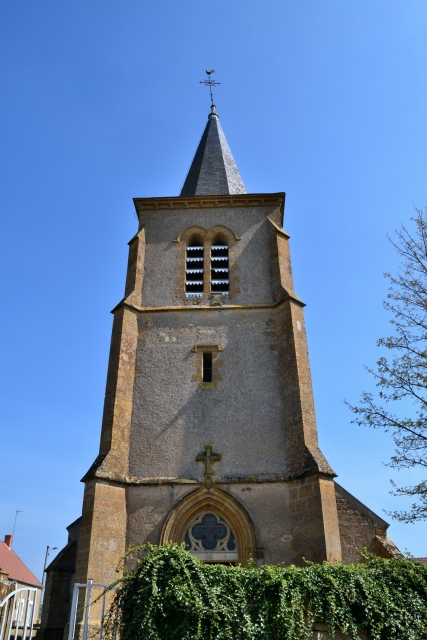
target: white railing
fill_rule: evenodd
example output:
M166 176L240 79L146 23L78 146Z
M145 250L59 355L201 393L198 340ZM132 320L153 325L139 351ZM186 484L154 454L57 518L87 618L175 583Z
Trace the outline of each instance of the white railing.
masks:
M6 596L0 603L0 640L14 640L32 638L35 612L37 599L37 588L26 587L17 589Z
M103 592L96 601L100 600L101 608L101 612L100 619L96 621L96 634L97 640L103 640L106 600L107 594L105 591L108 585L104 584L95 583L89 580L87 584L83 584L77 583L74 585L70 616L68 640L74 640L74 636L76 628L77 611L80 589L86 589L86 594L84 604L83 631L82 630L81 640L88 640L88 636L90 621L90 616L92 600L92 592L94 587L102 588ZM91 632L89 640L95 639L94 631L95 625L91 625ZM117 630L115 626L114 631L113 640L117 639ZM114 591L117 589L113 587Z

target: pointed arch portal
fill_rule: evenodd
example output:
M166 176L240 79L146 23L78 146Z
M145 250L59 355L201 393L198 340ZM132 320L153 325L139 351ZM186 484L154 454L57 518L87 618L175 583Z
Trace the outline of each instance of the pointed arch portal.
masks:
M209 488L203 486L188 494L177 503L169 513L163 526L160 538L160 545L164 544L168 541L179 542L185 542L191 553L200 559L209 562L232 562L244 564L251 558L256 558L256 537L252 520L243 505L227 492L212 484Z

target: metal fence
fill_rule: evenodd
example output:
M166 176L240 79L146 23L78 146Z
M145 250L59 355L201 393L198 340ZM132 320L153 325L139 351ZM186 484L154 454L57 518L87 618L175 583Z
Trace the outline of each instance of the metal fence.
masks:
M16 589L5 597L0 603L0 640L24 640L32 638L37 597L37 589L28 587Z
M79 601L81 602L80 593L80 589L86 589L83 608L83 617L82 621L83 627L81 635L79 633L79 640L103 640L105 629L104 625L106 610L106 602L107 594L105 590L108 585L96 583L90 580L85 584L76 583L74 587L71 607L69 627L68 640L74 640L76 629L76 625ZM91 608L95 601L100 603L100 613L94 621L91 617ZM93 588L102 588L104 592L94 599ZM117 640L117 629L114 625L113 640Z

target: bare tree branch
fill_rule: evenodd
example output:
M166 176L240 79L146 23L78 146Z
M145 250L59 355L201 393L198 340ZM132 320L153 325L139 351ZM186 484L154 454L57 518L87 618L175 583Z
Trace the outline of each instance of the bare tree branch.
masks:
M377 346L388 349L392 354L391 360L383 356L378 361L376 370L365 368L373 376L379 389L377 401L371 393L363 392L359 407L346 403L355 415L354 423L390 432L395 445L395 455L391 457L388 466L397 469L416 467L427 468L427 207L421 210L416 208L416 216L411 219L415 227L414 231L410 231L403 225L396 232L397 240L389 239L402 261L398 274L394 276L389 273L384 274L390 283L387 299L383 303L384 308L394 316L390 321L396 331L395 335L378 339ZM414 496L416 500L409 511L395 511L388 514L396 519L407 523L427 519L427 479L415 485L398 487L392 480L394 489L391 493L396 496ZM395 403L404 398L411 400L414 408L412 415L408 417L399 417L385 410L384 404Z

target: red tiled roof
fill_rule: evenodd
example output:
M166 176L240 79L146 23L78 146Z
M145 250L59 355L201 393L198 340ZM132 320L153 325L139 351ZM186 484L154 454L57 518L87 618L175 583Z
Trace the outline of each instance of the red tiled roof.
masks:
M4 542L0 541L0 570L4 571L9 573L9 579L18 582L41 588L43 586L39 581L20 559L13 550L8 547Z
M415 558L419 563L423 564L427 564L427 557L418 557L420 558Z

